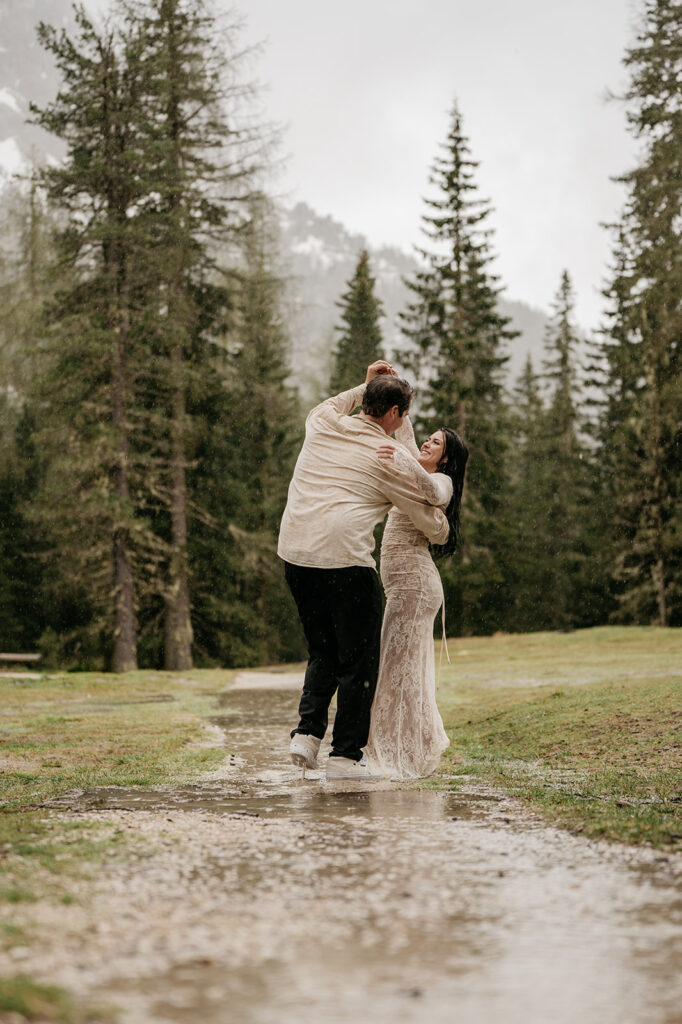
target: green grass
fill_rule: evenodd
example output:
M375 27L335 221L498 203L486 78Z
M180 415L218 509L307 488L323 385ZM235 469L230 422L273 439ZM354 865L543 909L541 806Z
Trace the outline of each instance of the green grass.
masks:
M205 693L206 687L223 687L232 673L208 670L189 673L186 679L173 673L137 672L117 676L92 673L63 674L34 681L17 682L0 677L0 805L6 812L37 804L73 788L110 785L167 786L181 777L196 775L222 758L224 752L191 745L202 736L201 719L215 710L215 701Z
M26 976L20 975L9 978L0 978L0 1013L12 1013L27 1021L50 1022L57 1024L103 1024L114 1019L112 1011L104 1009L86 1008L78 1005L67 992L57 986L40 984Z
M216 670L203 670L185 674L137 672L117 676L98 673L59 674L29 681L0 677L0 902L22 902L44 897L47 882L52 897L63 902L73 898L68 891L69 879L105 854L110 857L125 840L121 832L112 826L94 828L91 822L64 821L46 812L44 803L71 790L95 786L171 786L195 779L226 756L224 748L201 747L205 737L201 721L215 712L214 692L224 687L233 674Z
M607 627L566 634L541 634L456 640L450 643L452 664L443 668L438 699L452 744L444 759L444 768L458 774L475 774L519 797L549 820L587 835L663 847L682 848L682 631L676 630Z

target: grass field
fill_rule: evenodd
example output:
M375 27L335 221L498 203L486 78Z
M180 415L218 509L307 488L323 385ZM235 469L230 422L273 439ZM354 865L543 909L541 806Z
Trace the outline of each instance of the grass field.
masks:
M225 757L225 747L207 745L204 721L215 709L215 694L232 677L230 672L199 671L185 678L168 673L140 672L119 676L86 673L49 675L35 681L0 678L0 900L16 903L40 898L48 884L53 896L69 901L68 877L123 840L114 832L93 836L91 828L59 821L46 813L43 803L68 791L91 786L169 786L198 777Z
M225 751L201 747L202 721L215 711L215 693L224 688L233 673L224 671L202 670L183 675L157 672L133 672L118 676L98 673L49 674L38 680L16 680L0 677L0 768L2 772L0 799L5 813L37 803L70 789L96 785L139 785L172 784L180 774L196 773L222 759Z
M443 761L454 772L478 775L520 797L549 820L590 836L682 849L682 630L604 627L567 634L544 633L450 641L451 665L443 664L438 698L452 744Z

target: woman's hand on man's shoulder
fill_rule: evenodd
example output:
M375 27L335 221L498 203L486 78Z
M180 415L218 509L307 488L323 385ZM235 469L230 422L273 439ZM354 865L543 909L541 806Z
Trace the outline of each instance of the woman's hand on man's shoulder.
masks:
M393 461L396 450L396 446L388 443L380 445L376 450L376 453L379 458L385 461Z

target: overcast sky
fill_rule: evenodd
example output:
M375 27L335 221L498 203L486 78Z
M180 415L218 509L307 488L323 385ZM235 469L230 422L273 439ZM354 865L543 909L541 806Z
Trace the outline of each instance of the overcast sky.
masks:
M639 5L628 0L371 0L239 0L236 6L246 18L244 41L263 41L264 49L254 68L266 91L262 98L269 115L286 127L282 150L288 159L276 185L282 192L342 221L348 228L365 234L373 244L391 243L407 249L417 241L429 166L446 132L452 99L458 97L475 159L480 161L478 177L482 194L492 200L497 267L509 296L547 309L556 290L562 268L567 267L576 285L578 318L584 327L596 327L602 303L599 292L609 254L608 239L598 223L613 217L620 207L622 191L608 179L631 165L636 149L625 131L623 105L604 102L607 89L617 91L626 82L620 59L631 39Z
M630 0L237 0L233 8L244 16L243 43L264 43L252 70L264 88L262 99L268 117L285 127L282 150L286 161L275 188L290 200L305 200L323 215L330 214L377 245L392 244L409 250L418 240L429 167L447 131L449 109L457 96L478 168L480 193L492 201L497 268L508 296L547 310L557 289L562 268L567 267L575 284L578 320L586 330L597 327L603 303L600 292L609 258L609 238L599 224L618 215L623 191L609 179L631 167L637 149L625 130L624 105L604 99L608 90L618 93L627 82L621 60L632 39L641 2Z

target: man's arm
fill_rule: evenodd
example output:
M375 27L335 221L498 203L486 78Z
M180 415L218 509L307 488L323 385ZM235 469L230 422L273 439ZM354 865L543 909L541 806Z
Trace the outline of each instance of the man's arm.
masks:
M379 473L378 485L381 492L388 500L408 516L418 530L424 534L431 544L445 544L449 535L449 523L442 510L438 507L427 504L416 483L407 474L399 474L383 468Z
M312 418L327 412L332 412L337 415L350 415L362 402L363 397L366 384L364 383L354 388L327 399L312 409L307 418L307 422Z

